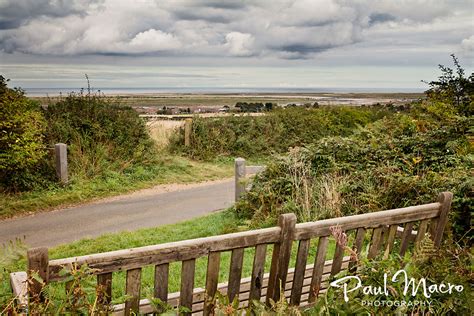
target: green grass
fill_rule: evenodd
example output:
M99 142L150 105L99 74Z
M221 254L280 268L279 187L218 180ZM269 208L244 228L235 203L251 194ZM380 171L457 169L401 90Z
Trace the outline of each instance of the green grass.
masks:
M124 172L118 172L110 171L102 176L91 179L85 179L81 177L71 177L69 186L55 186L45 189L15 194L0 193L0 219L33 212L52 209L81 203L97 199L121 194L161 184L178 183L189 183L226 178L233 176L233 163L232 159L220 160L215 160L211 162L198 162L178 156L162 155L155 164L144 167L134 167Z

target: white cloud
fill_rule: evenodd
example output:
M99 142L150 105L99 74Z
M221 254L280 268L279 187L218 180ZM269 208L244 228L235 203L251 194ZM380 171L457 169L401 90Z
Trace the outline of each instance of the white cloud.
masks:
M463 39L461 43L461 47L463 52L470 53L470 54L474 53L474 35L473 35L468 38Z
M430 53L432 58L458 50L461 45L464 51L472 49L472 5L469 0L399 0L276 0L232 1L204 0L135 0L78 0L67 6L60 1L49 2L45 0L36 0L43 13L39 14L27 10L32 0L6 0L7 5L1 8L15 13L6 21L0 13L0 51L14 54L19 53L61 56L89 55L133 55L138 54L162 56L172 51L176 58L205 57L215 61L219 58L245 57L249 60L258 58L259 62L273 61L279 58L292 59L321 60L326 52L336 52L360 49L364 54L359 59L373 60L383 58L396 64L401 49L403 55L414 63L426 61L426 47L439 51L438 55ZM376 56L372 51L383 51L385 56ZM355 61L355 57L349 56L350 60Z
M245 33L235 32L231 32L225 35L226 43L223 45L227 48L231 55L236 56L249 56L253 54L253 50L254 38L251 34Z
M170 50L179 48L181 45L180 43L172 34L166 33L160 30L156 30L152 28L146 31L138 33L129 43L130 50L127 49L126 51L132 51L138 53L144 53L149 52Z

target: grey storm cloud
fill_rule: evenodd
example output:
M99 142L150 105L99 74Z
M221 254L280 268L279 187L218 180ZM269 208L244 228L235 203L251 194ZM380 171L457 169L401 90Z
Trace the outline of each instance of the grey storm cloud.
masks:
M382 23L390 21L395 21L396 19L396 17L388 13L374 13L369 16L369 24L372 25L378 23Z
M11 1L0 1L0 29L12 29L17 28L31 20L38 17L43 16L51 17L52 18L63 17L74 14L86 14L86 10L90 7L91 4L100 2L99 0L93 1L41 0L15 0Z
M455 39L464 50L472 49L472 23L470 31L466 17L472 16L472 1L429 1L415 0L411 1L329 0L221 1L215 0L138 1L112 0L91 1L85 0L70 1L51 0L3 0L0 4L0 50L7 53L21 53L35 55L73 56L80 55L121 56L209 56L247 58L308 59L329 50L379 39L382 43L385 35L396 31L401 45L412 42L413 31L421 28L424 33L436 34L433 40L444 41L438 28L446 29L446 36L452 36L454 28L462 28ZM464 24L455 26L455 17L463 17Z

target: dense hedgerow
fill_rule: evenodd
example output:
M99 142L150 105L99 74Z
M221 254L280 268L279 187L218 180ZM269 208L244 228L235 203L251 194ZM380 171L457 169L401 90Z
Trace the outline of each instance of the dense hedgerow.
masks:
M46 181L48 177L45 174L44 169L48 167L47 154L47 149L44 142L44 134L46 130L46 123L40 106L26 97L21 89L11 89L7 87L7 80L2 76L0 76L0 191L18 191L32 188L35 183Z
M11 89L7 87L7 81L0 75L0 191L13 192L47 188L57 185L54 168L54 157L51 150L55 143L66 143L68 147L69 174L71 179L79 178L88 179L107 175L111 172L127 172L130 168L146 166L156 158L156 148L148 133L144 122L132 108L115 104L107 98L89 93L72 93L58 102L43 108L25 96L21 89Z
M468 137L469 129L473 122L472 118L456 117L442 121L436 120L426 115L398 114L391 117L375 122L347 137L339 136L324 138L309 146L294 148L286 155L278 157L276 161L268 165L265 172L256 177L252 189L236 207L237 212L246 217L252 218L255 223L274 222L280 213L295 212L301 221L313 220L375 211L423 203L433 202L439 192L447 190L455 194L452 215L456 236L461 237L469 230L471 213L474 205L472 199L473 181L469 170L473 167L472 155L473 149Z
M117 105L105 98L98 95L79 93L81 94L72 94L55 104L49 105L45 111L45 115L49 128L46 134L46 139L49 144L64 143L68 144L68 156L72 173L88 178L105 174L109 170L122 171L136 164L145 164L153 159L155 152L155 148L143 121L131 107Z
M298 146L312 143L323 137L331 135L349 135L356 126L363 126L388 114L388 110L335 106L314 109L296 108L278 109L261 116L236 116L217 118L197 118L193 119L191 138L191 145L188 149L184 147L184 129L181 129L177 135L171 139L170 146L172 151L183 152L192 158L205 160L212 159L218 156L227 156L260 157L274 153L282 153L287 151L289 147Z

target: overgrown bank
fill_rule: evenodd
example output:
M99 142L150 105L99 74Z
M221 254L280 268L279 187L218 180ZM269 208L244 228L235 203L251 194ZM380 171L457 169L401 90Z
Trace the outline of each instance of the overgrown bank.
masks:
M474 209L474 181L472 175L474 164L474 76L466 77L454 58L457 72L442 66L443 73L439 80L431 83L432 87L427 92L427 99L412 105L410 110L389 116L357 129L349 136L331 136L320 139L309 145L293 148L286 154L269 163L265 172L257 176L251 190L235 208L237 213L246 218L250 218L256 226L266 223L273 224L280 213L295 212L300 221L306 221L362 213L426 203L434 200L440 191L450 191L455 194L451 214L452 234L457 242L472 244L472 213Z
M285 109L277 109L262 116L239 116L216 118L211 119L197 117L193 119L190 147L184 147L184 128L180 129L178 133L171 139L170 148L171 152L182 153L194 159L205 160L210 160L220 156L236 157L240 156L247 157L263 157L275 153L284 153L291 147L312 143L325 136L336 135L346 136L351 134L353 130L359 126L364 126L391 113L383 108L368 108L344 106L333 106L311 109L290 107Z

